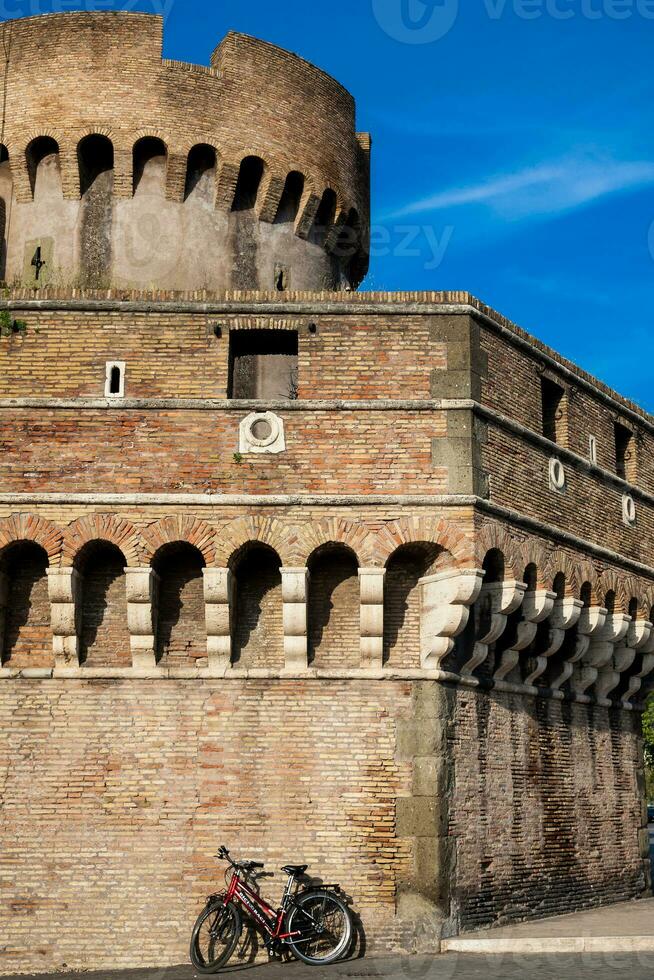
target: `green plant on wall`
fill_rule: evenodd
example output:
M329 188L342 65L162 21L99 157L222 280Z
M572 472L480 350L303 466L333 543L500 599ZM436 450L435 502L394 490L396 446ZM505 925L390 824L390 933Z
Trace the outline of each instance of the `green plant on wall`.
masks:
M649 801L654 802L654 695L648 701L646 710L643 715L643 733L645 753L645 765L648 799Z
M8 310L2 310L0 313L0 336L7 337L17 334L25 334L27 330L27 323L23 320L14 319Z

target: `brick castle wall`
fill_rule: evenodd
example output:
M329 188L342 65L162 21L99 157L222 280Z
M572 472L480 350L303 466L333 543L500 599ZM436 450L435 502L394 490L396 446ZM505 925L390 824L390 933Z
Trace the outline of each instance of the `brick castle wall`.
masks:
M639 716L592 707L542 701L526 702L512 695L464 693L457 699L452 734L455 781L450 814L450 830L456 841L457 873L453 899L464 930L565 913L570 908L580 909L627 900L644 888L642 845L635 828L643 822L641 791L637 776L641 769Z
M286 861L309 862L314 873L343 883L363 921L370 949L411 949L413 925L397 904L413 875L414 849L430 841L428 824L407 837L398 808L425 773L406 753L414 690L410 683L293 681L186 682L26 682L4 687L0 710L5 738L0 754L5 842L0 870L0 901L8 935L1 971L160 965L185 962L190 927L205 895L221 885L221 869L212 857L221 842L275 870ZM573 910L628 898L644 887L638 830L641 806L636 780L638 732L633 715L458 691L454 704L450 787L438 802L456 858L456 871L451 879L452 919L464 929ZM282 883L280 874L263 889L278 897ZM76 929L60 928L73 917Z
M0 768L3 803L2 899L9 924L7 971L89 966L106 949L114 966L183 962L194 913L217 879L209 856L222 841L273 864L304 860L351 892L373 949L434 949L440 934L642 895L647 887L638 702L647 690L652 594L649 463L644 462L633 485L617 479L608 446L616 418L634 426L645 455L651 439L651 419L546 351L465 296L407 298L292 296L273 307L271 297L111 299L96 309L38 307L19 294L11 313L27 320L27 334L0 338L0 474L0 590L7 589L0 694L0 719L9 734ZM298 330L298 403L227 402L230 330ZM45 551L56 588L72 567L80 572L80 641L88 660L53 666L52 633L62 640L61 609L48 602ZM571 659L586 637L570 615L597 613L608 599L629 628L615 643L596 633L591 651L602 670L576 691L586 664ZM278 456L237 455L240 420L267 406L284 420L287 448ZM159 578L151 609L158 638L149 668L135 668L135 617L147 597L132 594L151 566ZM543 366L567 389L568 417L560 446L542 437L540 380ZM481 572L489 589L457 599L433 575ZM127 401L104 401L105 362L127 362ZM294 605L307 614L307 664L291 660ZM533 625L539 602L549 612L499 681L502 659ZM557 453L567 467L566 493L548 487L548 459ZM581 458L590 429L604 443L597 468ZM628 490L637 500L637 526L624 525L619 504ZM235 586L231 603L210 593L221 574ZM309 570L305 603L288 596L288 576L298 588ZM11 564L25 540L45 550ZM231 653L215 672L216 640L230 647ZM42 954L26 950L34 930L43 938ZM465 677L458 673L473 654L481 660ZM462 629L448 654L448 636L458 620ZM66 914L76 930L53 928ZM160 908L168 915L162 947ZM566 682L549 687L570 666Z
M7 736L0 747L0 780L3 790L3 845L0 866L0 913L6 928L0 972L45 971L70 967L98 969L186 962L191 927L206 895L222 887L223 867L212 857L223 842L243 857L265 860L277 878L261 882L265 892L280 898L283 878L278 869L286 862L309 862L313 874L342 884L352 896L371 940L383 946L398 942L394 903L398 878L407 876L411 858L411 842L396 837L394 797L407 791L410 766L396 760L395 725L410 705L410 686L401 683L370 687L367 683L161 682L150 683L86 682L4 685L0 706L1 725Z

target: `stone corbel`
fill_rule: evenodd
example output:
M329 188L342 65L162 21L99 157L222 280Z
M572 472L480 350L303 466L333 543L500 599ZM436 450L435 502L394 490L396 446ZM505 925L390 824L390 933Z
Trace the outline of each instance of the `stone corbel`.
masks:
M308 650L307 601L309 570L305 567L290 568L281 567L282 583L284 645L285 667L287 671L306 671L308 667Z
M474 570L450 570L423 578L419 583L422 589L422 606L420 632L421 636L421 668L426 669L441 669L442 661L454 650L454 640L465 628L468 622L471 606L479 598L485 571Z
M204 584L205 614L207 637L207 649L209 670L222 673L230 668L232 655L232 611L234 607L235 589L235 581L231 571L227 568L203 568Z
M360 592L360 635L361 667L380 670L383 666L384 599L384 583L386 570L382 568L359 568Z
M654 674L654 627L653 625L647 640L639 647L638 652L641 658L639 668L629 679L629 683L626 691L621 701L627 705L631 705L633 699L639 692L642 696L651 686L652 675ZM650 682L646 683L644 678L650 678Z
M506 628L508 617L519 608L528 586L515 580L505 580L501 582L484 584L481 589L478 602L479 612L477 621L476 638L471 658L461 668L460 673L465 676L470 676L487 658L490 645L498 640Z
M560 690L568 680L572 678L576 664L580 662L587 652L593 637L600 632L604 625L609 611L602 607L582 607L577 626L577 633L575 647L571 654L566 659L562 668L561 674L550 683L550 688L556 691Z
M531 686L541 677L547 668L549 659L560 650L565 638L566 632L572 628L578 623L583 607L583 601L570 597L555 598L552 613L549 620L546 641L543 649L539 650L534 660L534 667L525 679L525 685Z
M573 678L572 685L574 692L579 695L585 695L590 687L596 683L600 672L604 668L611 662L616 647L626 635L632 618L622 613L612 613L607 615L603 626L592 637L587 651L581 661L581 667L578 672Z
M532 590L525 593L521 610L521 617L516 627L516 636L509 649L502 652L494 675L494 680L505 680L518 664L520 653L529 647L536 637L538 629L538 625L546 619L552 611L556 597L556 593L545 590Z
M51 609L51 621L55 667L79 666L78 611L82 579L75 568L48 568L47 572L49 597Z
M608 697L610 693L614 691L620 682L621 675L625 673L633 666L638 652L648 644L652 630L652 624L643 620L632 620L629 626L624 641L617 646L609 664L601 670L595 685L595 692L598 702L607 706L611 703Z
M156 624L158 587L159 577L151 567L129 567L125 569L128 623L132 661L132 666L137 669L148 669L156 666Z

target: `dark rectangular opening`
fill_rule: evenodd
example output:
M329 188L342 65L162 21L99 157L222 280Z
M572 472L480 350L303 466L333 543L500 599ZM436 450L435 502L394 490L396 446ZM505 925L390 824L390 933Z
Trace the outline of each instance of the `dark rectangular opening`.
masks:
M112 366L110 374L110 394L120 394L121 388L121 369L117 366Z
M542 377L541 381L542 417L543 435L550 441L565 445L567 433L567 420L565 414L565 389L548 378Z
M298 332L291 330L245 330L230 330L229 398L236 399L276 400L296 400L298 391Z
M630 482L635 482L635 468L636 464L634 440L634 436L632 431L618 422L614 424L615 436L615 446L616 472L619 477Z

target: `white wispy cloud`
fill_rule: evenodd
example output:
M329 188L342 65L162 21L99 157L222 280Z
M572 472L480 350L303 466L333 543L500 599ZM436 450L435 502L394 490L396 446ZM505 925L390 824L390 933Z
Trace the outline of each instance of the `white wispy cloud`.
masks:
M654 183L654 162L601 160L585 156L576 156L554 162L521 168L509 173L491 175L469 184L449 188L409 203L387 217L398 218L460 207L481 206L494 212L504 220L515 221L558 214L579 208L609 195L626 192Z

